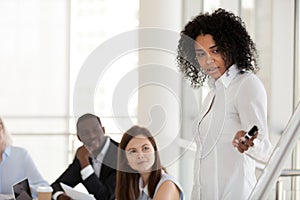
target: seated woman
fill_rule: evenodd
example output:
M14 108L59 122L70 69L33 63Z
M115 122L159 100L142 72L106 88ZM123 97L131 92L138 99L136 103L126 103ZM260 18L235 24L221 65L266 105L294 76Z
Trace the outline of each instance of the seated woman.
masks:
M11 139L5 128L4 123L0 117L0 194L12 194L12 186L16 183L26 178L28 178L33 197L36 198L37 196L37 192L36 190L38 186L47 186L49 185L42 177L29 154L25 149L19 147L15 147L11 145Z
M149 131L145 128L137 126L132 126L123 136L119 145L118 164L117 178L116 199L121 200L184 200L184 194L182 188L174 178L168 174L161 164L156 143L154 138Z

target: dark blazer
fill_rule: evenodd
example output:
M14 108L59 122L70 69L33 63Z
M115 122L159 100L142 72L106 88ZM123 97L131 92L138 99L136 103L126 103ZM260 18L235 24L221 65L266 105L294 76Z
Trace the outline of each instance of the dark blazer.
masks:
M94 173L84 180L82 180L81 173L80 174L81 168L79 160L75 157L73 161L69 166L57 180L50 185L53 189L53 195L58 191L63 191L59 183L61 182L74 188L77 184L81 183L85 186L89 193L94 195L97 200L111 200L115 198L116 178L118 143L111 139L110 140L110 144L107 152L103 160L100 175L99 179L95 173ZM92 159L90 159L90 163L92 164Z

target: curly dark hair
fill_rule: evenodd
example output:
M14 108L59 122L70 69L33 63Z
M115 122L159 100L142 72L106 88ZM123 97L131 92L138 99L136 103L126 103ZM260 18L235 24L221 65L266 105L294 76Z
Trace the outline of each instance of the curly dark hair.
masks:
M221 53L226 65L228 65L235 63L242 72L249 71L256 73L259 69L257 65L257 53L255 44L250 37L241 18L223 9L219 8L211 14L207 13L201 14L197 16L188 22L181 33L177 51L177 60L179 71L181 71L185 77L187 79L191 82L191 86L196 88L203 85L208 75L202 72L199 64L196 58L194 46L196 38L200 35L211 34L218 48Z

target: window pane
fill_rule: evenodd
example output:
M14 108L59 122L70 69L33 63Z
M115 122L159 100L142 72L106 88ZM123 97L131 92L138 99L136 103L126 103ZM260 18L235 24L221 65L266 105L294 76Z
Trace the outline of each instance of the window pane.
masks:
M114 39L112 38L138 27L138 16L139 0L132 0L129 5L128 2L120 0L108 0L94 1L76 0L71 3L71 33L70 76L70 83L71 87L70 94L70 103L71 116L73 113L73 102L74 88L80 71L83 67L84 62L90 59L89 57L96 48L102 48L101 44L110 42ZM122 78L129 72L137 67L138 59L137 52L129 53L124 55L119 55L106 66L99 66L98 70L103 69L100 73L96 85L87 85L94 93L92 111L88 110L89 112L93 112L101 117L107 133L118 140L118 135L122 132L115 123L115 119L119 119L128 118L128 115L119 116L114 114L112 110L112 98L117 85ZM105 53L111 54L114 50L121 47L115 46L111 46L115 49L107 49L107 52L98 56L99 58L94 62L101 63L107 56ZM132 97L132 104L134 105L129 112L136 117L137 95ZM75 127L71 126L71 132L75 131ZM137 73L135 80L137 85ZM90 73L98 73L93 71Z

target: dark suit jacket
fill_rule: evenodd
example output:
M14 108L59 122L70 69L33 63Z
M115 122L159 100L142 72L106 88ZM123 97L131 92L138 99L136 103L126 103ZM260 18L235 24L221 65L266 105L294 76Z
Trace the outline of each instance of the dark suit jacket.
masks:
M107 152L103 160L101 168L100 177L98 178L95 173L94 173L84 180L82 180L81 173L80 174L81 168L79 160L75 157L73 161L60 177L53 183L51 185L53 189L53 195L58 191L63 191L59 183L61 182L71 187L75 187L78 183L82 183L85 186L89 193L94 195L97 200L111 200L115 198L116 177L117 161L117 155L118 143L111 139L110 140L110 144ZM90 164L92 161L90 158Z

